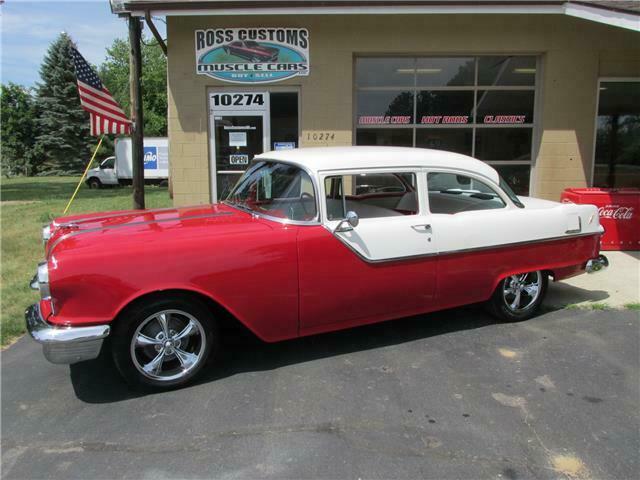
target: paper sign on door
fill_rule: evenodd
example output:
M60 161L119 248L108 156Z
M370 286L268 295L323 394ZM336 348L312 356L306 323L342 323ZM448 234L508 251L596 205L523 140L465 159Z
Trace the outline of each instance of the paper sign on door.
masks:
M229 132L229 147L247 147L247 132Z

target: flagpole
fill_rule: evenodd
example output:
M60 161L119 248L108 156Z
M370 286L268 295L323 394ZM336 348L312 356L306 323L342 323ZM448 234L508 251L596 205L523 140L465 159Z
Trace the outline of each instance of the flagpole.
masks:
M97 147L96 147L90 160L86 167L82 176L78 184L63 213L64 216L69 209L79 190L79 189L83 182L87 174L90 167L93 162L102 143L104 135L102 135L98 143Z

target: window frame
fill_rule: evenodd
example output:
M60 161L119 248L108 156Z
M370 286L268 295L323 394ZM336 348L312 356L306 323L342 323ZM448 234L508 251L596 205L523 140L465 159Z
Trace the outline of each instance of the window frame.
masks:
M440 168L425 168L423 172L424 178L424 197L426 208L428 215L443 215L449 217L458 214L435 213L431 211L429 200L428 189L429 185L428 178L429 173L445 173L466 176L483 183L495 191L495 192L501 199L505 205L504 207L497 209L471 210L466 212L457 212L460 213L485 213L489 211L499 212L511 209L521 209L515 205L507 194L503 190L500 186L488 178L468 171L463 170Z
M600 99L601 83L631 83L640 82L640 77L598 77L594 118L592 136L593 136L591 158L591 171L589 183L589 187L593 187L594 183L596 156L596 149L598 125L598 114L600 103Z
M544 75L544 52L515 52L451 53L422 54L410 53L400 54L378 53L373 52L354 55L352 69L352 100L352 145L357 145L357 130L394 129L407 129L412 131L412 147L416 148L416 133L418 129L434 129L443 128L470 129L472 134L471 157L476 158L476 129L481 128L526 128L531 129L532 135L530 160L481 160L494 167L529 165L529 196L536 195L536 167L539 150L538 140L541 135L542 95L542 79ZM403 87L358 87L357 82L357 61L361 58L407 58L416 60L420 58L468 58L473 56L475 65L473 85L457 86L417 86L417 75L414 75L414 81L413 86ZM413 111L414 123L406 125L397 124L383 125L358 125L358 112L357 95L359 91L393 90L395 89L409 90L414 92ZM524 124L486 124L476 123L476 107L479 91L534 91L532 122ZM417 123L417 95L420 90L449 91L473 91L474 104L470 117L471 122L464 124L427 124L423 125ZM494 56L517 57L535 57L536 71L533 85L506 85L486 86L478 85L479 58Z
M378 174L387 173L396 174L409 173L415 175L416 187L416 196L418 204L418 211L412 215L406 215L382 217L365 218L361 218L360 222L382 221L380 220L391 221L394 219L400 219L424 217L429 214L426 208L425 199L426 176L422 167L408 167L381 167L319 171L318 174L318 180L321 190L319 198L320 208L321 223L332 231L335 226L344 219L334 219L332 220L328 218L327 204L326 179L329 177L354 175L365 174Z

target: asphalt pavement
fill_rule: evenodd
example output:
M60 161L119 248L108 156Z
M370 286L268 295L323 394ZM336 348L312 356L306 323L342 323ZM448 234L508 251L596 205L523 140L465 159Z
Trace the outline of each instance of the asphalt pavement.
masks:
M242 335L229 338L218 367L211 366L194 386L161 394L132 390L121 381L108 357L70 367L47 364L38 345L25 337L2 353L2 479L62 478L182 478L409 479L488 478L493 479L564 478L617 479L636 478L640 469L640 319L637 311L558 310L521 323L497 324L480 309L471 307L276 344L267 345Z

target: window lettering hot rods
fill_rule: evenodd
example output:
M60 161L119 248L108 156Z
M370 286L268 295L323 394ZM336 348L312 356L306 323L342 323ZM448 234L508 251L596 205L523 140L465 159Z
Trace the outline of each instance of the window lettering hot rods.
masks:
M235 28L233 29L211 29L195 31L196 73L233 83L266 83L284 80L296 76L309 76L309 34L307 29L297 28Z

